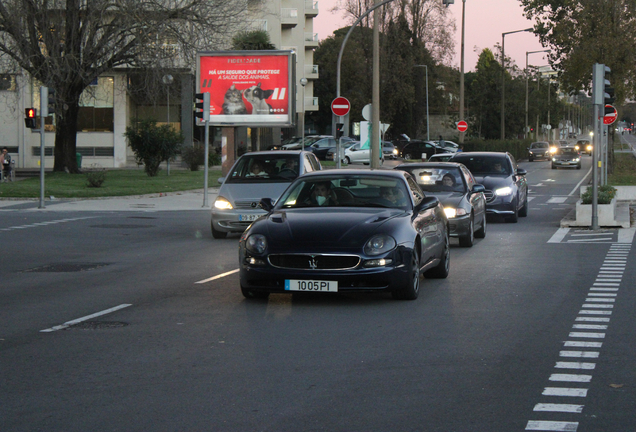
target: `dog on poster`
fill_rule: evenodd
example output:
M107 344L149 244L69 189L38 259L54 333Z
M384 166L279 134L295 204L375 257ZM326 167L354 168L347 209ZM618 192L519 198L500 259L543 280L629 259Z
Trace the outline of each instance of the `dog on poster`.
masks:
M274 92L274 90L265 90L261 89L261 83L259 83L244 90L243 91L243 95L246 100L252 105L252 114L255 115L270 114L272 108L266 101Z

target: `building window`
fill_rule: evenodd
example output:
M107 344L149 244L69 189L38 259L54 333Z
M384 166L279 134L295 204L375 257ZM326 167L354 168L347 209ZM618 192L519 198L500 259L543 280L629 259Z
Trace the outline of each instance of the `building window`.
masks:
M95 80L85 89L80 97L79 104L77 132L114 132L114 77L100 77ZM40 108L40 83L34 82L32 91L33 99L33 107ZM50 132L55 131L55 119L56 113L45 117L45 131Z

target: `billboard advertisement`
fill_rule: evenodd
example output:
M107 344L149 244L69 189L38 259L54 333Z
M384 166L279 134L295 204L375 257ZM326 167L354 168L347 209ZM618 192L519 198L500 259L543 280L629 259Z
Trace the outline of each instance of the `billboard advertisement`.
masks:
M292 51L268 51L224 51L198 53L197 58L196 89L198 93L210 92L210 125L219 126L292 126L294 121L295 101L295 57Z

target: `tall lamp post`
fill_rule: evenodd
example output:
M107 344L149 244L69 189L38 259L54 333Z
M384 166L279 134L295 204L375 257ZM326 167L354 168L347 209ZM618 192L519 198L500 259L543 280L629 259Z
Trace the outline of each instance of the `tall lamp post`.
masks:
M466 0L462 0L462 20L461 43L461 50L460 73L460 97L459 118L460 122L464 120L464 79L464 51L465 43L464 45L465 31L465 6ZM459 143L463 145L465 132L459 132Z
M528 55L530 54L548 52L551 50L542 50L538 51L526 51L526 68L525 66L526 73L526 83L525 114L525 123L524 138L527 138L528 134L528 107L529 103L528 80Z
M502 33L502 86L501 109L501 139L504 140L505 138L505 51L504 47L505 41L505 35L522 32L531 32L534 28L528 28L526 29L507 32Z
M170 86L173 82L174 80L172 75L168 74L167 74L162 77L162 82L166 85L167 101L167 124L169 127L170 123L170 109L169 96ZM169 177L170 173L170 162L168 158L167 163L167 174Z
M301 100L302 108L302 121L301 142L301 149L304 149L305 124L305 87L308 81L305 77L304 77L300 79L300 83L302 87L302 102Z
M428 90L428 70L427 65L413 65L413 67L423 67L425 68L426 76L425 83L426 81L426 112L427 132L427 140L430 141L429 119L429 111Z

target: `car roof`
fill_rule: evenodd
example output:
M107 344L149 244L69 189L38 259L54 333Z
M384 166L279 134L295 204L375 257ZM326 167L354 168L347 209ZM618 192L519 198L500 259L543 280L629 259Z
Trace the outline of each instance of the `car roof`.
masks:
M463 152L455 153L453 157L454 158L460 158L466 156L466 157L473 156L477 156L481 157L486 156L507 156L510 154L507 152L491 152L484 151L480 152Z
M431 167L458 168L464 164L453 162L444 162L440 161L438 162L421 162L407 163L403 163L395 167L397 169L404 167Z
M330 170L315 171L304 174L298 178L317 177L327 177L337 175L337 176L356 175L370 175L383 176L393 178L404 178L404 171L389 169L391 170L383 169L328 169Z
M264 155L268 156L277 155L275 156L282 155L297 156L302 153L307 154L312 154L314 153L302 150L278 150L274 152L270 150L263 151L257 151L244 153L241 157L247 156L260 155Z

